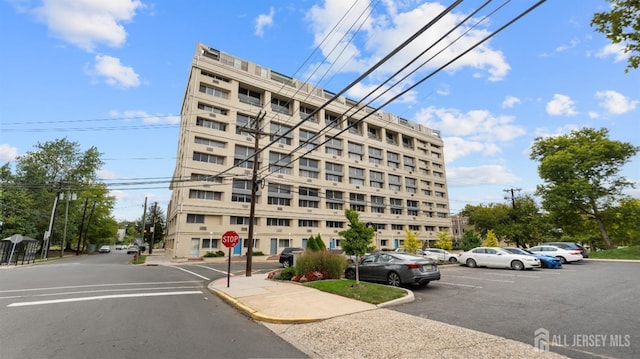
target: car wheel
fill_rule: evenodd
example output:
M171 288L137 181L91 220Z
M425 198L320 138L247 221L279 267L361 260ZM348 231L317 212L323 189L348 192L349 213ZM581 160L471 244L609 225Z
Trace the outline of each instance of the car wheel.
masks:
M291 265L291 260L289 259L285 259L283 262L283 267L286 268L290 267Z
M346 279L355 280L356 278L356 274L355 269L351 268L347 268L347 269L345 272L345 277Z
M475 268L477 265L476 261L475 260L470 258L471 259L467 259L466 264L467 266L471 268Z
M387 284L392 286L399 287L401 284L400 276L395 272L390 272L387 277Z
M564 257L560 256L556 257L559 259L560 259L561 263L563 264L567 264L568 262Z
M457 258L453 257L450 257L449 260L450 263L455 263L457 262Z
M511 268L515 270L524 270L524 266L522 262L517 260L511 262Z

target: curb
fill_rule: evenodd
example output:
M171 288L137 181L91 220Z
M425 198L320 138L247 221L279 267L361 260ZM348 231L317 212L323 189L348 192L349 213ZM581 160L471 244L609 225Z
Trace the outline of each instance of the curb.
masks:
M208 288L212 291L219 297L232 306L238 310L242 312L254 320L276 324L303 324L321 321L324 319L308 318L295 318L287 319L269 316L261 314L257 311L239 302L239 301L223 292L212 288Z

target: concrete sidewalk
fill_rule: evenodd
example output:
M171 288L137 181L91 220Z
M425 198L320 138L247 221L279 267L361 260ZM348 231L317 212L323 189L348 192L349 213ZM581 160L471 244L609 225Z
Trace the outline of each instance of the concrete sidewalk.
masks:
M408 290L405 297L379 305L375 305L327 293L292 282L268 280L265 273L249 276L231 276L228 284L226 277L211 282L207 288L228 303L255 320L261 322L279 336L305 353L311 358L434 358L567 358L558 354L538 350L531 345L480 332L390 310L383 308L415 300L412 291ZM154 249L153 255L147 256L146 265L172 265L192 263L184 261L173 261ZM223 263L229 259L216 259L216 263Z

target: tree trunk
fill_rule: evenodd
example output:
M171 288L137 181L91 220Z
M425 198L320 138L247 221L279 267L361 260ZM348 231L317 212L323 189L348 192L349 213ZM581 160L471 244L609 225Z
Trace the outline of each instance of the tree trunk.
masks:
M604 224L601 219L600 216L596 216L595 218L597 222L601 235L607 249L613 249L614 247L611 241L610 237L609 237Z

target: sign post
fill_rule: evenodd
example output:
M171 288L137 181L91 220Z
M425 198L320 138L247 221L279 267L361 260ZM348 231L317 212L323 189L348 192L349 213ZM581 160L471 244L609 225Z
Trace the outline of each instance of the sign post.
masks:
M222 243L225 247L229 248L228 255L228 260L227 283L227 287L229 287L230 281L230 275L231 253L231 249L238 244L239 240L238 234L234 231L228 231L223 234L221 239Z

